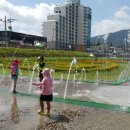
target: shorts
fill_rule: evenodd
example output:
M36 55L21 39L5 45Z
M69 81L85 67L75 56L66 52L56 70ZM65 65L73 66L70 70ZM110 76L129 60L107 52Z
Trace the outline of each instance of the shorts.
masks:
M12 75L11 77L15 82L18 78L18 76L16 75Z
M45 95L41 94L40 97L40 101L52 101L53 99L53 94L47 95Z

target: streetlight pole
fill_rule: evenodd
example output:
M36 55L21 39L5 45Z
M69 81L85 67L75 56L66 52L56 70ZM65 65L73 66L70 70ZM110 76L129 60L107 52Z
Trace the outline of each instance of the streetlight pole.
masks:
M11 24L13 22L14 22L15 19L10 19L12 18L8 19L6 17L6 15L4 19L0 19L1 22L4 22L5 28L5 37L6 45L8 48L8 44L7 31L7 23L10 23L10 24L9 28L11 33L12 29Z
M9 30L9 38L7 43L10 44L10 40L12 28L11 23L15 21L15 19L13 19L10 17L7 21L9 24L8 28Z

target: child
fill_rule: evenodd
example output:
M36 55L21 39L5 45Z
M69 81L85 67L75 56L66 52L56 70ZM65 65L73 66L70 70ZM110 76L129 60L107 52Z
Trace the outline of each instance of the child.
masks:
M42 115L46 114L44 112L44 102L46 102L47 106L47 115L50 115L50 109L51 105L50 103L53 99L53 80L52 78L50 69L46 68L45 68L42 73L44 78L43 79L41 82L36 83L32 83L32 85L35 85L39 87L37 88L39 88L41 92L40 99L40 104L41 110L38 110L38 114Z
M43 56L39 56L38 58L39 66L39 81L41 82L43 78L43 74L42 73L43 69L45 66L44 57Z
M11 83L13 84L12 88L12 92L15 93L16 93L16 83L18 78L19 70L18 64L21 62L17 60L13 60L15 61L12 61L11 66L11 78L13 82Z

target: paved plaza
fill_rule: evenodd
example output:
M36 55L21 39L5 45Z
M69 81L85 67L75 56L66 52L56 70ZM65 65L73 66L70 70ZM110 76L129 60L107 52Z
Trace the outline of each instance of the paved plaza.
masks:
M82 83L78 82L78 83L69 82L67 88L66 99L63 98L65 89L66 82L59 80L54 81L54 100L52 103L51 116L42 116L37 114L37 110L39 109L39 92L35 86L30 86L30 78L19 78L17 88L18 93L15 94L11 93L11 82L10 77L1 77L0 86L0 129L5 130L75 130L129 130L130 128L130 113L129 115L130 110L129 105L130 107L130 87L129 83L125 83L121 85L113 85L86 83ZM37 81L38 79L33 80Z

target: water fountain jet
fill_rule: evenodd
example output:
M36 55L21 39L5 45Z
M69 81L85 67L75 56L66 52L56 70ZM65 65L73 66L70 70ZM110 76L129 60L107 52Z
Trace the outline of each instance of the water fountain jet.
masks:
M66 85L65 85L64 98L63 96L64 100L66 98L66 94L68 85L69 78L70 76L70 72L72 68L72 67L74 64L76 68L77 62L77 61L75 57L74 57L70 64L69 71L67 77Z

